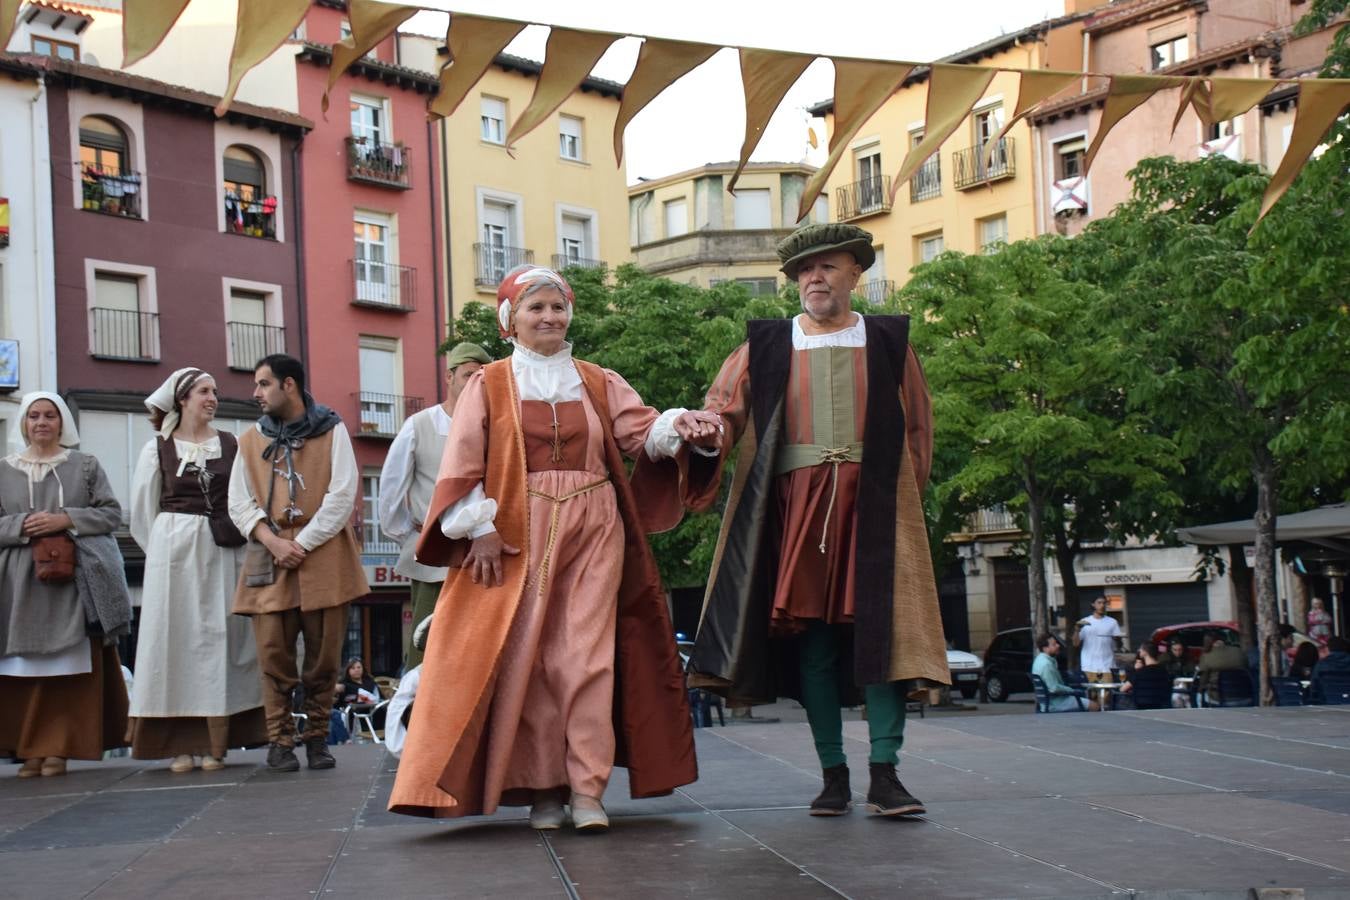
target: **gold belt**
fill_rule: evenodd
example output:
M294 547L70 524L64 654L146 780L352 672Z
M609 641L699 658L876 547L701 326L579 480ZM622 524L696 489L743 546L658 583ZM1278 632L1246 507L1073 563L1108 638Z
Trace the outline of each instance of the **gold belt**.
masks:
M609 479L605 477L559 496L554 496L548 493L532 489L527 489L528 496L550 501L551 505L549 526L543 558L540 564L537 575L540 596L544 596L552 555L556 541L561 505L566 501L591 492L610 483Z

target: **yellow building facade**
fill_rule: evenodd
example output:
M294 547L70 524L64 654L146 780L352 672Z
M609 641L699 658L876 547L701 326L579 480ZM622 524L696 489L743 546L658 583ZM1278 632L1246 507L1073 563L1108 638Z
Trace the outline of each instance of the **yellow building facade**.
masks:
M826 184L832 221L855 223L873 233L879 258L863 279L902 287L912 268L948 249L967 253L992 252L1001 244L1036 235L1037 165L1030 126L1019 120L983 160L978 148L1004 125L1016 106L1019 81L1016 73L998 73L964 122L891 201L892 180L910 150L923 138L929 71L926 67L916 70L862 127ZM955 54L942 62L1026 68L1075 68L1081 39L1080 14L1043 22ZM827 117L827 129L833 131L832 100L814 106L809 112Z
M806 164L765 162L747 164L737 183L734 196L725 190L736 164L730 162L713 164L638 183L628 188L628 236L634 262L650 274L709 287L728 279L740 282L756 295L775 293L782 282L775 245L796 227L796 218L803 187L816 169ZM822 194L808 219L812 221L828 221L828 201Z
M547 121L509 147L504 142L512 121L530 104L541 64L502 53L452 115L439 122L438 174L441 184L446 262L441 271L452 318L471 300L494 305L497 286L504 274L518 264L531 263L560 268L570 265L616 267L629 259L626 179L623 166L615 161L612 136L623 86L589 77ZM441 42L404 38L400 45L403 64L436 72L444 59L422 58L429 52L436 53Z

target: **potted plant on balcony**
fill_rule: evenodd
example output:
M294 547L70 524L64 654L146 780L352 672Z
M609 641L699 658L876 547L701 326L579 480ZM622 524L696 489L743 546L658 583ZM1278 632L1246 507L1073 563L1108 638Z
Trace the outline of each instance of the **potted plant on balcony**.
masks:
M378 433L379 427L379 423L372 421L362 421L360 424L360 430L363 435L372 435Z

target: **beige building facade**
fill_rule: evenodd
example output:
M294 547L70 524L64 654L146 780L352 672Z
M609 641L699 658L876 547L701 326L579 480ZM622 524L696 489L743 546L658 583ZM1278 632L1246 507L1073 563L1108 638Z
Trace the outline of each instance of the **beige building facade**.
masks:
M650 274L709 287L727 280L741 283L754 295L774 295L783 281L775 245L798 225L796 219L805 183L817 169L801 163L750 162L740 175L734 196L725 189L736 167L734 162L704 166L656 179L644 180L628 188L628 237L634 262ZM828 222L828 199L822 193L806 219L810 222Z

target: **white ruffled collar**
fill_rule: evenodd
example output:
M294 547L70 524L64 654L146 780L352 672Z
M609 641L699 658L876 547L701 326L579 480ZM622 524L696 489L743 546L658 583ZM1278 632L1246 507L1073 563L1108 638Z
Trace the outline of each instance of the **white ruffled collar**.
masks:
M793 318L792 339L794 350L815 349L825 347L862 347L866 345L866 333L864 316L854 313L855 319L853 324L837 331L825 334L809 335L805 333L801 325L802 314Z
M572 344L564 342L560 349L551 355L545 356L516 343L512 356L512 367L521 399L554 403L577 400L581 399L582 383L572 358Z
M519 343L514 343L514 348L512 356L513 369L540 367L544 368L570 366L572 362L572 345L568 342L564 342L558 351L551 355L543 355Z

